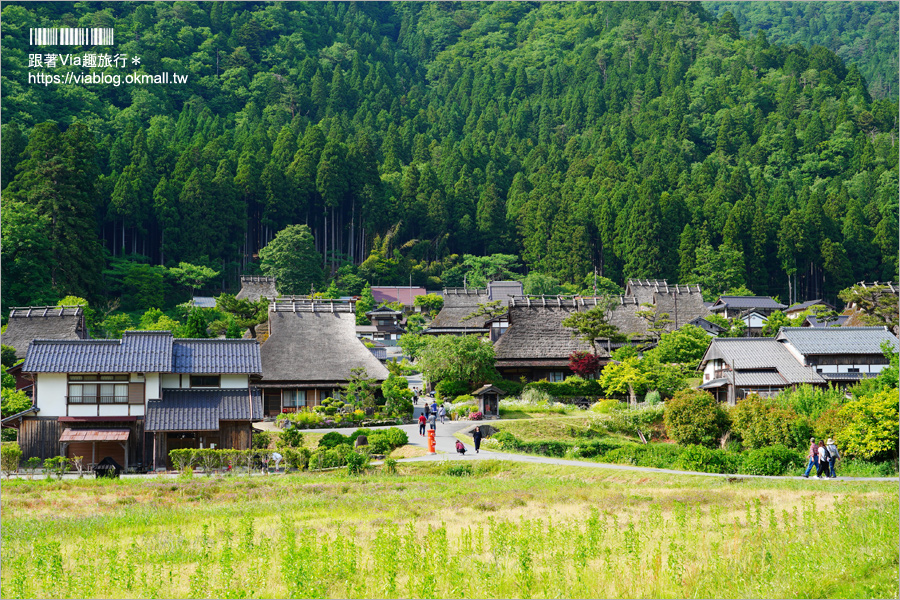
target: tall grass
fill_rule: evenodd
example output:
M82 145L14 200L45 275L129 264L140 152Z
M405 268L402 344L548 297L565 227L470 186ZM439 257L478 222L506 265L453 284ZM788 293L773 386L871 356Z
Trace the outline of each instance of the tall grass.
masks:
M825 490L800 482L749 482L739 485L697 477L688 482L663 477L565 469L561 471L523 465L511 469L487 463L463 477L445 472L445 466L407 467L397 476L295 475L263 481L233 480L153 481L99 487L83 481L64 489L33 482L3 485L2 597L222 597L381 597L759 597L897 597L898 497L888 484L834 484ZM137 502L119 506L113 500L126 494ZM63 506L70 499L66 513L44 509Z

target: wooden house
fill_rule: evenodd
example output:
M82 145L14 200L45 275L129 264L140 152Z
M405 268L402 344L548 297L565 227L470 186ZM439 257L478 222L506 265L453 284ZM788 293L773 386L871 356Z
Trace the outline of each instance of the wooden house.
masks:
M831 381L855 381L863 378L876 376L885 368L889 366L889 361L884 355L881 347L885 342L897 352L899 339L884 327L828 327L822 328L782 327L775 339L783 344L801 365L812 368L825 379Z
M249 380L261 373L259 346L255 340L208 339L176 339L167 331L126 331L121 340L33 340L22 369L34 380L34 408L3 420L4 426L19 426L19 441L24 457L83 456L86 463L95 463L108 455L124 466L164 466L171 446L250 448L250 423L261 418L261 403L252 397Z
M471 393L478 400L478 409L482 414L485 419L496 419L500 417L499 406L500 399L505 393L503 390L492 385L488 384Z
M489 323L491 317L486 315L468 318L479 309L479 304L484 305L491 302L499 301L501 306L508 306L512 298L522 294L522 283L517 281L495 281L489 283L488 288L447 288L443 290L444 306L424 333L430 335L482 335L490 333L491 327Z
M782 304L772 298L767 296L720 296L717 300L710 308L710 312L718 314L728 319L744 317L752 312L755 312L763 317L768 317L773 312L777 310L783 310L788 307Z
M367 326L356 326L356 333L358 338L381 342L385 345L396 345L399 338L406 331L402 324L403 316L403 312L391 308L386 306L382 306L366 313L367 318L369 318L371 324Z
M666 280L648 280L632 279L627 282L624 297L629 298L634 298L639 306L652 305L657 312L668 314L668 318L671 322L666 328L671 331L679 328L685 324L708 315L709 310L703 301L701 287L697 285L669 285Z
M689 322L688 324L699 327L712 337L717 337L726 331L725 328L702 317L697 317Z
M821 299L816 299L800 303L796 303L787 308L783 311L786 316L793 318L797 316L801 313L814 307L820 307L824 310L834 311L835 307L829 303Z
M269 337L261 344L262 377L257 386L262 392L265 417L272 418L283 412L292 412L314 407L327 397L339 398L343 389L351 379L353 369L364 368L368 377L382 383L388 376L387 368L356 337L354 303L350 301L326 300L301 300L288 302L272 302L269 308Z
M776 395L785 389L794 387L800 384L825 385L827 381L812 368L800 363L786 346L774 338L714 338L699 364L703 379L699 388L710 391L718 401L732 405L751 394L767 397Z

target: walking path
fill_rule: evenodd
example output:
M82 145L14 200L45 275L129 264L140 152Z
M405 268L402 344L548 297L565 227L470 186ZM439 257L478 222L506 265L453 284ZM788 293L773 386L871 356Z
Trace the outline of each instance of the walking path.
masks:
M401 462L417 462L459 460L503 460L536 464L545 464L637 472L669 474L683 476L697 476L746 479L803 480L803 477L777 476L763 476L739 474L723 474L686 471L563 459L540 456L491 451L482 448L479 454L475 454L468 430L473 429L477 422L465 421L447 421L442 425L439 420L436 427L436 446L437 454L397 460ZM398 426L407 433L410 446L427 448L427 437L419 435L418 424ZM899 482L899 478L853 477L839 477L832 481L866 481ZM468 439L464 441L467 451L465 455L460 455L455 451L456 433L460 433ZM330 430L310 430L319 433L327 433L333 430L345 435L355 432L356 427ZM421 400L415 414L416 418L423 411ZM373 431L387 427L372 427Z

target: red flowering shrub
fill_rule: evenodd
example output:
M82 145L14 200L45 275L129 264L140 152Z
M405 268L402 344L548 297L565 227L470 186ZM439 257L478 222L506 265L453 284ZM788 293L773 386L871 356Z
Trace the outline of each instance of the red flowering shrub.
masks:
M474 420L476 421L483 420L483 413L479 411L475 411L477 412L470 413L468 417L468 420Z
M579 376L586 378L598 371L600 367L600 362L597 356L589 352L583 351L576 351L569 355L569 368Z

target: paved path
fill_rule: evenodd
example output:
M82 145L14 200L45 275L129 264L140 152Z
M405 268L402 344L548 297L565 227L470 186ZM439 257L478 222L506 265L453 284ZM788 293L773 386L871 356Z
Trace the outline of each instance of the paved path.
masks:
M803 477L773 476L762 476L739 474L723 474L696 472L574 460L492 451L482 448L479 454L474 454L474 446L468 433L477 423L469 421L448 421L443 425L438 422L436 429L436 446L437 454L398 460L405 462L460 460L503 460L536 464L545 464L625 471L668 474L682 476L696 476L749 479L803 480ZM408 433L410 446L427 448L427 437L418 435L418 424L399 427ZM863 481L900 482L899 478L851 477L839 477L832 481ZM456 433L462 434L468 441L464 442L468 452L464 455L460 455L455 451ZM330 430L304 430L323 434L333 430L346 435L354 432L356 427ZM387 427L372 427L373 431ZM823 486L828 484L822 480Z

